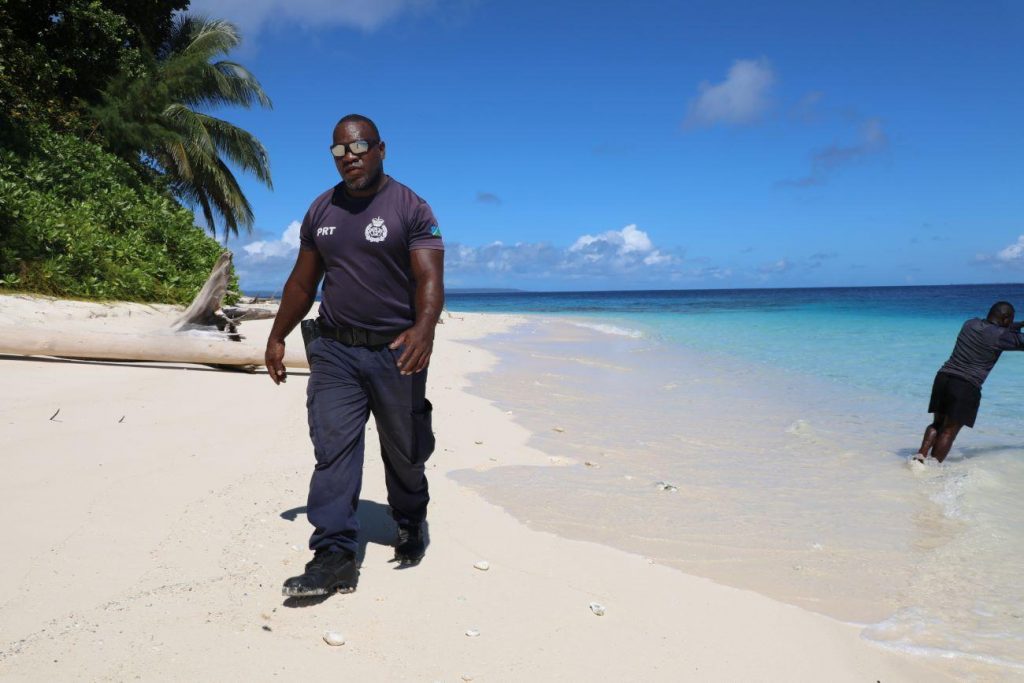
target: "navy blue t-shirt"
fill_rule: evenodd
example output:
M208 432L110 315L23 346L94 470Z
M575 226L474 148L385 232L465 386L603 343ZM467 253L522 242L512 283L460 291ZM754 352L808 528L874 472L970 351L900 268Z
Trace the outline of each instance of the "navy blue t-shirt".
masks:
M342 182L317 197L304 217L300 231L300 249L319 251L325 267L320 314L331 326L352 325L384 333L403 331L415 322L415 282L411 268L410 251L414 249L445 249L437 222L429 205L406 186L390 178L378 194L365 198L353 198L344 193Z

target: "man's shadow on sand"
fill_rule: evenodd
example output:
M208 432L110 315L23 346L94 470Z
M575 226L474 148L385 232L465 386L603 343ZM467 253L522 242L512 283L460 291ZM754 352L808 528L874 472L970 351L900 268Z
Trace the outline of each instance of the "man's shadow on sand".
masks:
M356 514L359 525L359 546L357 552L357 565L362 566L368 544L373 543L394 548L397 535L397 525L391 515L389 506L371 500L361 499ZM283 605L287 607L306 607L319 604L330 598L331 594L326 595L302 598L298 597L285 598ZM296 521L298 517L307 513L306 505L284 511L279 516L289 521ZM429 546L429 524L424 522L424 539ZM396 564L394 568L398 570L410 568Z

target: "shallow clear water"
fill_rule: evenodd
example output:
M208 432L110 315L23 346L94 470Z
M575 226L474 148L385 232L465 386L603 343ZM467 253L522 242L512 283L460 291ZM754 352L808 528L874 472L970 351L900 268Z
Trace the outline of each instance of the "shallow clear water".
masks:
M919 445L932 377L948 355L962 320L984 314L995 299L1024 300L1024 286L759 291L484 295L448 297L451 309L545 313L511 334L486 341L502 358L501 371L477 379L479 390L535 430L537 446L550 453L595 467L504 468L487 473L463 472L457 477L536 526L629 549L690 571L865 625L864 636L890 647L994 663L1009 674L1024 666L1024 600L1018 582L1024 568L1024 450L1018 386L1024 379L1024 354L1006 353L988 380L976 430L965 430L945 466L910 470L904 461ZM673 483L679 491L660 491L658 481Z

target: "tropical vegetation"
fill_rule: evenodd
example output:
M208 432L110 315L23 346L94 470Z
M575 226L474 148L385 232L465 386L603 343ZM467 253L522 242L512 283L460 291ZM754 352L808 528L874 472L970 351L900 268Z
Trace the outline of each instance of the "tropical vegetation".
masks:
M223 247L215 239L218 229L224 239L252 226L253 213L232 168L248 173L270 186L268 153L254 136L211 113L224 106L271 106L257 80L241 65L223 58L241 41L236 29L225 21L185 15L187 0L0 0L0 286L0 290L25 290L70 297L185 302L195 295ZM196 210L213 236L196 226L191 208Z

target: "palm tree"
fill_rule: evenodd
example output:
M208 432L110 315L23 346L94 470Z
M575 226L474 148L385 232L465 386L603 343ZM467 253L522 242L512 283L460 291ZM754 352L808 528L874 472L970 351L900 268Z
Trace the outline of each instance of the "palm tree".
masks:
M239 32L227 21L185 15L176 20L169 38L144 76L122 75L109 85L93 113L111 148L122 156L147 165L163 175L171 191L183 202L201 210L211 232L216 235L215 215L222 219L224 239L237 234L241 225L250 231L254 220L252 209L228 162L253 175L267 186L272 187L267 150L251 133L206 112L221 106L273 106L255 77L239 63L225 60L213 61L217 56L227 54L240 43Z

